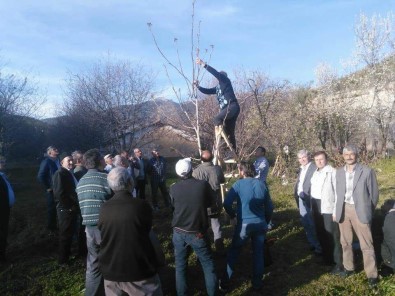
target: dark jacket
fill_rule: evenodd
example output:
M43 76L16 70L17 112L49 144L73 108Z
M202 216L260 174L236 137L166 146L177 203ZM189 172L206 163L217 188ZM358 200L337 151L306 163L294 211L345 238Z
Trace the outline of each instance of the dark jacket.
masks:
M310 165L306 173L303 184L303 197L301 197L306 205L306 206L310 207L311 193L311 179L314 173L317 168L315 164L312 162L310 162ZM299 169L298 175L296 183L294 187L294 197L298 208L299 208L299 204L298 187L300 180L301 169Z
M230 79L225 75L219 72L210 66L206 64L205 67L212 75L218 79L219 83L219 87L207 88L203 88L205 87L198 86L198 88L202 93L207 94L217 94L217 99L220 105L220 108L223 109L229 105L230 103L235 102L237 103L237 99L234 92Z
M45 157L42 161L38 172L37 179L44 187L46 190L52 188L52 180L53 176L58 169L58 166L55 161L48 157Z
M59 201L59 206L65 209L75 209L73 210L79 209L77 193L76 192L76 187L74 179L71 172L66 169L62 167L57 171L56 171L53 177L53 191L55 200Z
M78 181L86 174L88 170L86 169L87 168L81 165L79 165L74 168L73 173L77 181Z
M131 197L129 191L118 191L111 199L102 205L100 212L98 227L101 232L101 236L102 240L100 246L99 258L100 268L103 275L104 279L112 281L127 282L139 281L154 276L157 272L158 263L155 254L149 235L152 225L152 209L146 201Z
M212 189L216 195L216 205L218 209L222 209L221 183L225 182L224 174L220 166L215 165L211 162L204 162L197 167L197 168L193 170L193 177L199 180L203 180L207 181Z
M143 157L142 160L143 160L144 168L144 178L147 182L147 174L148 176L151 172L151 165L149 160ZM132 161L131 164L132 168L135 168L140 170L140 164L139 159L135 157ZM135 175L136 179L142 179L138 177L140 176L139 175Z
M384 264L394 269L395 269L395 226L394 228L395 222L395 211L392 211L387 214L384 221L383 230L383 242L381 246L381 253L383 260Z
M215 202L215 196L208 182L190 177L191 178L183 179L174 184L170 188L170 195L172 204L174 208L172 226L185 231L192 232L198 232L205 233L208 228L208 219L207 208L211 207Z

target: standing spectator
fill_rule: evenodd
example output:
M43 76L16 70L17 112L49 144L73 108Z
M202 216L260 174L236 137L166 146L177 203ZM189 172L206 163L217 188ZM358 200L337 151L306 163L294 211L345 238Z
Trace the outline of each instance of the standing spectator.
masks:
M297 179L294 189L294 197L298 206L302 224L304 228L307 238L309 244L312 250L317 254L321 254L322 250L319 242L316 236L316 232L314 222L312 217L311 208L311 178L313 174L317 168L315 164L311 162L310 157L310 153L306 150L300 150L297 155L300 164L300 168Z
M207 294L211 296L216 294L218 290L218 283L213 260L209 244L207 239L208 219L207 209L211 206L214 199L210 185L205 181L196 179L192 177L192 167L190 159L183 159L178 161L175 168L177 174L181 179L170 187L170 193L172 204L174 208L172 224L173 230L173 241L175 256L176 280L176 285L177 295L187 295L187 281L186 277L187 265L188 245L192 248L197 256L203 269L205 280Z
M228 193L224 202L224 208L230 217L237 220L231 246L228 252L227 263L227 277L225 282L230 279L234 271L236 262L242 247L250 238L252 240L253 256L253 270L252 285L254 290L260 290L263 285L262 280L264 268L264 247L265 235L268 229L268 224L271 218L273 211L273 207L271 199L265 184L254 177L255 171L253 165L242 162L239 166L239 174L241 178L232 187ZM233 208L233 204L236 200L237 206L236 212Z
M256 159L253 165L254 165L255 171L255 178L256 178L265 183L266 187L268 185L267 184L266 180L268 175L269 169L269 163L266 157L265 158L266 153L266 149L264 147L260 146L256 148L255 153Z
M222 202L221 189L220 184L225 182L224 174L220 166L216 165L212 163L213 156L211 152L207 150L203 150L201 154L201 159L202 163L193 171L192 176L199 180L205 180L210 184L211 188L215 194L216 198L216 205L218 212L215 216L211 216L211 227L214 234L214 239L216 251L220 252L224 251L224 246L222 236L222 231L219 219L221 208L222 210Z
M383 228L383 241L381 245L381 254L383 259L383 263L388 267L392 269L393 274L395 271L395 226L394 228L395 222L395 199L387 199L384 203L381 209L385 216Z
M6 165L6 159L0 155L0 263L6 262L6 252L8 232L9 221L10 213L10 208L14 205L15 201L15 195L12 187L9 181L4 172Z
M86 167L83 164L83 154L81 151L77 150L72 153L73 164L75 165L73 172L75 178L76 178L78 182L81 178L87 171Z
M378 186L375 173L372 169L357 162L358 156L358 149L353 145L346 145L343 149L343 157L346 165L336 170L336 199L334 219L339 224L343 254L343 261L344 269L343 276L347 276L354 273L354 259L352 246L353 238L353 229L356 234L360 243L363 257L364 269L368 279L369 286L373 287L377 285L378 279L378 274L371 230L371 223L374 210L378 202L379 196Z
M136 177L136 191L137 197L141 199L145 199L145 187L147 183L147 176L150 172L150 166L149 161L145 158L143 156L141 149L135 147L134 152L135 157L133 158L132 159L133 167L137 169L138 169L138 175L134 176Z
M158 187L161 192L165 207L170 207L169 194L166 185L166 171L167 167L165 158L160 155L158 150L154 149L152 152L153 157L150 159L151 175L151 189L153 208L157 211L159 208L157 198Z
M122 295L122 291L128 293L128 295L162 295L160 280L157 271L158 264L155 254L154 249L149 236L152 226L152 210L148 203L140 199L131 199L130 196L133 185L133 180L124 168L116 167L108 175L107 179L110 187L115 193L111 200L102 205L100 212L98 228L100 229L102 238L99 258L100 266L105 282L105 289L106 295Z
M113 159L112 155L110 154L108 154L104 156L104 160L106 165L104 168L104 170L107 174L108 173L114 168Z
M100 249L101 235L97 226L98 224L100 207L111 197L111 190L108 185L107 178L107 174L101 171L105 165L102 157L97 149L91 149L84 154L83 159L88 172L82 177L78 184L76 189L83 220L83 225L85 225L86 238L88 254L87 257L86 283L85 284L86 288L85 293L86 296L97 295L104 295L103 277L99 268L98 255Z
M61 161L61 168L53 175L53 191L55 199L58 201L57 207L57 211L59 230L59 251L58 264L67 264L70 254L73 236L77 227L78 216L80 215L80 210L79 208L77 194L75 190L76 189L77 181L72 172L73 168L73 160L71 156L65 156Z
M59 153L57 148L53 146L49 146L45 157L41 162L37 177L38 181L44 186L45 190L46 197L47 203L47 227L51 236L52 236L57 229L56 205L53 193L52 180L54 174L60 167L60 165L58 157Z
M311 179L311 195L312 213L318 239L322 248L324 264L329 265L335 263L335 267L332 271L333 274L339 274L343 271L342 258L342 251L340 241L340 233L338 223L334 222L332 217L334 212L335 200L335 183L336 171L328 163L328 157L325 151L317 151L313 156L317 168Z

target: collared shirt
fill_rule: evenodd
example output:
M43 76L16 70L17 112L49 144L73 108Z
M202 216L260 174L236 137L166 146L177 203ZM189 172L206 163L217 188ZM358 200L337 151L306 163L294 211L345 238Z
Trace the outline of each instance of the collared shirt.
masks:
M301 166L300 169L301 169L300 174L298 186L298 190L297 190L299 197L303 190L303 185L307 171L311 163L310 161L309 163L304 166Z
M255 172L256 174L255 178L256 178L262 181L262 182L266 182L267 177L269 170L269 165L268 161L264 156L257 158L254 163Z
M327 165L320 170L317 169L314 173L311 179L311 197L315 198L316 199L321 199L322 191L326 176L329 170L331 171L332 169L330 165Z
M346 177L346 188L345 199L345 203L352 204L354 204L353 195L353 182L355 174L355 166L352 172L348 172L346 165L344 168Z

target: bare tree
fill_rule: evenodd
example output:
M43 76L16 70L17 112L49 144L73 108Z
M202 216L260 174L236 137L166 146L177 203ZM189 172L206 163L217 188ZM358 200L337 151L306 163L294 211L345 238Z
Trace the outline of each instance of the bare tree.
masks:
M173 38L176 54L176 58L173 62L169 57L162 49L158 42L154 32L152 23L147 23L150 32L156 48L161 56L165 60L164 68L169 81L172 86L173 93L178 103L179 110L177 115L162 112L162 114L171 125L180 129L188 136L194 139L200 154L203 146L208 147L214 128L209 132L211 118L207 116L214 109L207 107L212 105L210 99L198 96L196 87L193 82L196 80L200 80L203 76L195 62L196 57L204 55L205 60L210 60L214 46L210 45L207 50L200 50L200 23L196 25L195 18L195 7L196 1L192 0L192 4L190 42L190 50L188 59L191 64L191 73L185 72L186 65L183 61L178 44L178 38ZM185 88L176 88L173 82L175 76L182 79Z
M109 56L106 60L100 61L81 73L77 74L70 74L67 84L65 107L65 113L74 118L78 117L88 126L92 129L101 132L103 138L99 138L99 145L116 149L129 149L131 144L137 144L147 132L153 124L151 119L156 115L145 107L145 103L151 99L153 95L154 78L150 71L140 64L133 64L128 61L122 60L113 60Z
M6 74L4 70L4 66L0 66L0 154L6 155L13 144L14 140L13 137L17 132L19 127L17 120L11 120L15 116L26 117L34 115L39 108L45 101L45 97L41 95L36 82L26 76L22 77L16 74Z
M394 16L390 12L387 16L374 15L370 18L363 14L360 15L355 27L356 44L355 63L365 67L360 74L360 87L368 92L372 99L369 114L376 124L378 131L378 138L381 143L381 153L384 154L387 144L390 130L390 126L394 118L395 109L394 74L395 55Z

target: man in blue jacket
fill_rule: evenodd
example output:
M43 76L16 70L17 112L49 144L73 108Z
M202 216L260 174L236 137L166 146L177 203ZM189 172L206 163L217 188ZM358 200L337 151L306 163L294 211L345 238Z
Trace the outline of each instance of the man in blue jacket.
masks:
M54 174L60 167L60 163L58 157L59 153L57 148L53 146L49 146L45 157L42 161L38 172L37 179L43 186L45 190L46 197L47 203L47 227L51 234L57 230L56 202L54 198L52 180Z
M230 279L234 271L236 262L242 247L250 238L252 240L253 256L253 270L252 285L254 290L260 290L263 286L262 281L264 266L264 246L265 236L268 229L268 224L271 219L273 211L273 205L267 189L264 183L254 177L255 173L254 165L243 162L239 166L239 174L241 178L232 187L228 193L224 202L224 207L229 216L237 221L236 224L231 246L228 252L227 261L227 277L224 282ZM235 200L237 203L236 211L232 208Z

